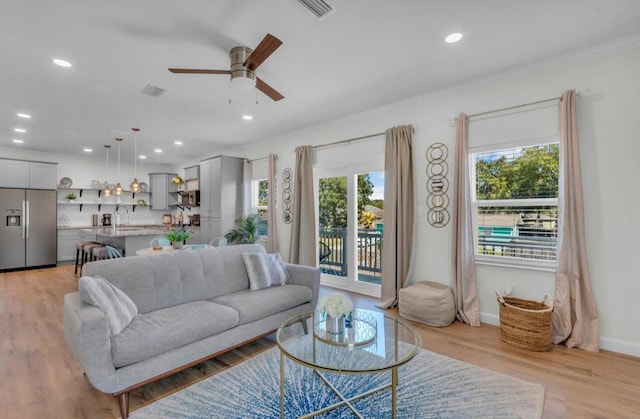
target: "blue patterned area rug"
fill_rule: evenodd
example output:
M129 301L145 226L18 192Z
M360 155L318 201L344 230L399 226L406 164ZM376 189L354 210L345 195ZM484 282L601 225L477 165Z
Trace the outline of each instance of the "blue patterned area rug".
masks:
M397 401L397 418L542 418L545 391L543 386L498 373L422 349L414 359L400 368ZM279 418L279 367L280 357L278 348L272 348L233 367L131 413L130 419L182 418L253 418ZM337 397L311 370L286 359L285 367L286 379L286 418L295 418L339 401ZM390 372L365 375L325 374L338 390L350 396L390 383ZM364 418L391 418L391 397L389 389L352 403ZM356 417L347 407L342 407L318 417L325 419Z

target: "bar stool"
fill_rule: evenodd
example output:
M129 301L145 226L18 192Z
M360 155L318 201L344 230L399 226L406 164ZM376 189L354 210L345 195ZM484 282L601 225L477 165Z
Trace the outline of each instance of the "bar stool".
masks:
M86 263L92 260L92 252L94 248L104 247L104 245L100 243L92 242L91 243L85 244L83 247L83 254L80 266L80 273L82 273L82 266Z
M107 259L118 258L122 257L123 250L121 249L110 246L106 246L96 247L92 249L92 254L93 260L98 260Z
M76 242L76 257L74 274L77 274L78 270L78 266L82 267L83 262L84 264L85 259L85 255L84 246L87 245L92 244L96 244L96 242L88 241L86 242ZM82 254L82 261L80 261L80 254Z

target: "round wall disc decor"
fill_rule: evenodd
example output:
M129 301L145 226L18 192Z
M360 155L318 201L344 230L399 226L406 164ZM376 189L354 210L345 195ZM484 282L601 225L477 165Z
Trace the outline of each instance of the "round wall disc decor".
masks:
M428 147L426 154L427 164L426 169L427 183L426 181L427 193L426 202L429 209L427 215L428 222L434 227L440 228L445 226L449 220L449 214L447 209L448 203L448 197L447 193L449 185L447 177L448 171L448 166L446 160L448 153L447 147L442 143L435 143Z

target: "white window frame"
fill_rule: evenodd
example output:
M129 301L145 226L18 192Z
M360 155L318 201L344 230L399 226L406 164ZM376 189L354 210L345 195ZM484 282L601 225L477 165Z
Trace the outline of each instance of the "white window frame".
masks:
M476 153L528 147L552 144L559 144L559 136L553 136L536 138L519 141L509 142L469 148L468 157L470 189L471 199L474 259L476 264L498 266L554 272L556 271L556 260L545 260L478 254L478 233L479 229L478 214L478 209L483 206L518 206L523 207L558 206L558 198L536 198L505 200L478 200L476 193L476 182L475 163L473 157ZM559 152L562 153L562 147ZM560 195L560 189L557 194Z

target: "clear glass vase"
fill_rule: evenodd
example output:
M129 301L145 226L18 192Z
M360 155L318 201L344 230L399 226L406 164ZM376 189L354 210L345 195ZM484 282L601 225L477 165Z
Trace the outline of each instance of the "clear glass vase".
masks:
M345 330L345 317L346 316L342 315L338 317L333 317L328 314L326 316L326 332L334 335L343 334Z

